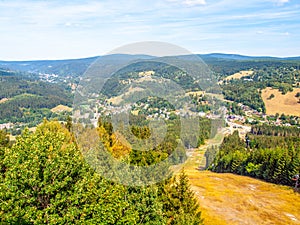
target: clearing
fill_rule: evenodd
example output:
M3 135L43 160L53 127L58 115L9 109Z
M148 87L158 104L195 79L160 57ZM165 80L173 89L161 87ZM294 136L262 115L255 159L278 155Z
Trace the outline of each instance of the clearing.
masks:
M65 111L69 112L73 111L71 110L73 109L67 106L61 105L59 105L51 109L51 112L58 113L56 112L61 112Z
M231 174L221 174L208 171L200 171L199 166L205 165L204 153L207 145L188 152L189 157L184 166L185 171L190 180L192 190L195 192L199 202L204 220L204 224L209 225L221 225L225 224L232 225L240 224L259 225L267 225L271 224L286 225L286 224L293 225L300 224L300 194L294 192L291 188L273 184L248 177Z
M262 90L262 98L265 104L266 108L266 114L270 115L274 115L277 113L281 114L283 113L286 115L291 115L300 116L300 103L297 103L299 99L295 97L298 92L300 92L300 88L294 88L293 92L288 92L287 94L283 95L279 90L268 87L268 88ZM270 99L269 98L273 93L274 97Z
M254 71L241 71L237 73L236 73L225 78L225 80L237 79L241 79L243 77L249 76L253 75Z
M205 95L205 91L191 91L186 93L185 92L185 96L194 96L192 97L197 96L204 96Z
M9 100L8 98L4 98L0 99L0 104L5 102Z
M123 101L125 97L130 95L136 92L140 92L145 90L144 89L139 87L134 87L130 86L128 90L124 93L118 96L114 97L111 98L107 100L109 102L113 104L114 105L118 105Z

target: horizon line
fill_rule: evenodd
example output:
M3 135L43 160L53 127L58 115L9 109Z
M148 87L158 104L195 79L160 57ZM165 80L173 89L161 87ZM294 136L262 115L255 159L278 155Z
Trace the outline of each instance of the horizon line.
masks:
M154 57L158 57L160 56L155 56L144 54L133 54L119 53L115 53L113 54L108 54L88 56L77 57L55 58L42 58L36 59L38 58L28 59L0 59L0 62L23 62L42 61L57 61L76 60L94 58L100 57L108 55L145 55ZM196 53L188 54L189 55L204 55L202 56L209 55L228 55L228 56L232 55L244 57L261 58L275 58L279 59L294 58L300 58L300 54L298 55L280 56L276 55L257 55L238 53L234 53L216 52L212 52L208 53ZM176 55L167 55L170 56L178 56ZM180 56L182 56L187 55L185 54L184 54Z

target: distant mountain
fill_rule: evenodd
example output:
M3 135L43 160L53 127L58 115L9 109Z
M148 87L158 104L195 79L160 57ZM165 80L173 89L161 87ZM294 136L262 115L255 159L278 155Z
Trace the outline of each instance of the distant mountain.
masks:
M49 74L56 74L60 76L68 76L77 77L83 75L90 65L94 62L101 57L103 60L103 62L107 61L111 63L119 64L140 59L153 59L155 56L143 55L112 54L112 55L98 56L94 57L78 59L56 60L49 60L27 61L0 61L0 68L4 68L8 70L33 73L36 74L40 73ZM248 56L236 54L210 53L212 54L197 54L201 59L209 65L220 65L224 66L229 61L232 63L255 62L259 63L268 62L281 62L281 63L300 60L300 56L298 57L291 57L283 58L264 56ZM196 58L191 55L187 55L185 56L180 56L187 60L190 58L190 60L194 60Z
M250 56L235 54L214 53L213 53L209 53L211 54L199 54L199 58L200 56L203 60L208 59L212 59L212 58L216 59L233 60L300 60L300 56L298 57L280 57L262 56Z
M230 54L216 53L212 53L210 54L199 54L200 57L204 59L209 58L222 59L239 60L248 60L253 58L254 57L241 55L235 54Z
M49 60L27 61L0 61L0 67L9 69L15 71L27 72L32 73L39 73L56 74L64 76L68 75L75 76L75 77L83 74L90 64L95 61L98 57L92 57L90 58L79 59L61 60Z
M3 68L15 71L27 72L32 73L38 73L55 74L63 76L69 75L73 77L81 76L87 69L91 64L101 57L105 59L102 60L114 61L119 63L123 61L130 61L140 59L149 59L154 57L146 55L134 55L116 54L111 55L91 57L89 58L76 59L58 60L48 60L26 61L0 61L0 68Z

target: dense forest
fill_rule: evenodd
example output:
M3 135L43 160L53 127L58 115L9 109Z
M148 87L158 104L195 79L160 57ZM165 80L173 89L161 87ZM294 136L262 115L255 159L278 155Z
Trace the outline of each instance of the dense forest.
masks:
M236 131L231 135L225 138L218 150L215 146L210 148L206 154L211 163L209 169L216 172L229 172L254 177L278 184L290 185L291 186L295 185L291 178L300 172L300 131L298 128L288 127L279 127L263 125L258 126L254 126L251 131L246 137L246 141L244 141L239 138L238 131ZM211 159L215 156L214 160Z
M0 134L0 180L0 222L6 224L60 224L64 223L81 224L184 224L202 224L201 215L197 201L189 186L188 179L183 170L180 174L157 184L139 187L135 186L125 186L106 179L100 176L85 161L72 133L65 127L57 122L44 121L33 134L26 129L12 146L3 130ZM107 136L108 124L102 123L98 130L100 136ZM135 163L142 164L147 163L136 157ZM131 155L132 161L135 156ZM114 151L113 144L111 150Z

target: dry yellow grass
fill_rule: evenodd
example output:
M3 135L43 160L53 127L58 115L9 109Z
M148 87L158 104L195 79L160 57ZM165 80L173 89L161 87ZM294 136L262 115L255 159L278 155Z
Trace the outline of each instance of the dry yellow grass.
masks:
M236 73L225 78L225 80L237 79L241 79L241 78L246 76L250 76L255 72L253 71L241 71L237 73Z
M16 141L16 136L14 136L10 134L9 136L9 140L12 141Z
M283 113L286 115L291 115L300 116L300 103L298 103L298 98L294 97L299 91L300 93L300 88L294 88L293 92L289 92L283 96L279 90L268 87L268 88L262 90L262 98L265 104L266 108L266 114L270 115L274 115L277 113L281 114ZM269 98L272 93L275 97L271 99L267 99Z
M0 99L0 104L5 102L9 100L8 98L4 98Z
M193 91L185 93L186 96L191 96L189 95L196 96L200 96L205 94L205 91Z
M150 76L155 74L155 72L153 71L142 71L144 72L139 72L139 76Z
M58 113L56 112L61 112L65 111L69 112L73 111L71 110L73 109L67 106L61 105L59 105L51 109L51 112Z
M139 110L132 110L131 113L136 116L138 116L139 112Z
M126 93L120 95L115 97L113 97L109 99L108 98L108 102L110 102L114 105L118 105L119 104L123 101L123 97L127 96L133 93L138 92L144 91L144 89L139 87L134 87L130 86L128 90L127 92L126 90Z
M184 165L185 170L190 180L191 187L198 198L205 224L208 225L222 225L224 224L233 225L237 224L262 225L276 224L281 225L293 225L300 224L300 195L296 193L290 188L269 183L247 177L230 174L221 174L198 170L199 165L203 163L203 158L205 147L204 145L200 150L195 150Z

